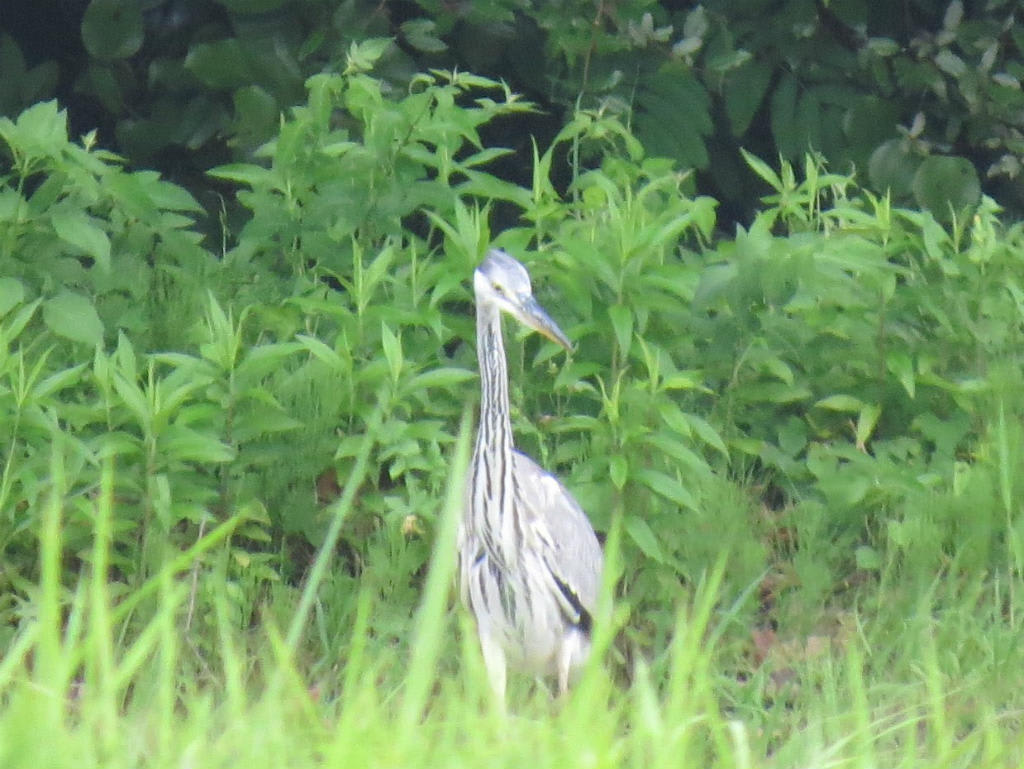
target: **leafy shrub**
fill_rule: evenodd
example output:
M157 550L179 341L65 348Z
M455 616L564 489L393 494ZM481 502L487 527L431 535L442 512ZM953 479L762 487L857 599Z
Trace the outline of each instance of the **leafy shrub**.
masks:
M213 261L200 245L187 213L198 208L188 192L160 180L155 173L122 171L113 155L93 149L91 134L79 145L68 141L65 114L51 101L29 108L15 121L0 118L0 133L12 160L0 191L2 240L5 389L3 411L9 441L4 475L3 538L12 557L5 578L22 585L21 568L31 563L32 541L43 496L50 490L49 470L51 449L68 455L67 489L73 502L68 541L73 551L89 543L89 491L95 487L98 457L125 449L120 428L129 422L135 429L136 449L152 473L159 470L154 442L188 392L203 383L187 383L188 372L180 368L170 384L171 413L160 401L155 363L148 370L150 392L135 391L141 376L126 332L146 346L183 341L180 327L164 313L169 304L187 318L192 291ZM119 530L126 546L134 541L138 531L127 520ZM101 349L120 337L113 367ZM181 447L182 460L204 460ZM125 513L130 520L138 509L130 506ZM120 562L125 574L136 569ZM166 532L176 521L163 520Z
M320 544L330 518L333 478L345 479L363 431L374 429L373 475L346 535L349 569L362 570L368 551L382 551L401 571L381 580L381 589L400 591L399 612L408 611L416 596L407 577L421 571L428 552L427 533L447 471L444 453L464 400L461 387L472 375L451 356L454 336L443 309L466 299L462 280L488 237L485 230L447 261L430 258L424 239L404 235L403 225L431 228L420 212L426 207L438 222L479 217L459 201L459 191L525 194L475 169L503 152L481 147L475 129L495 117L527 109L504 90L504 103L482 96L470 107L457 106L464 94L502 91L498 84L468 75L424 77L403 101L391 102L361 68L385 47L377 43L352 52L350 75L312 79L309 106L298 110L267 150L275 158L271 169L238 165L219 168L221 177L248 180L253 190L241 196L255 214L219 260L201 246L182 212L196 209L190 195L148 173L126 174L111 155L68 142L64 117L53 104L39 105L0 127L13 161L6 196L3 311L12 315L5 339L20 352L7 358L12 451L4 483L12 560L8 578L23 587L32 570L32 539L52 446L65 447L71 458L65 488L75 510L64 540L71 554L88 543L91 497L101 459L114 456L118 465L116 566L121 577L134 586L156 571L171 549L184 547L219 521L239 521L229 574L256 591L283 573L292 583L304 573L303 548ZM357 118L350 130L335 123L339 106ZM252 612L254 593L233 596ZM48 352L55 335L69 341ZM31 323L40 306L43 323ZM67 442L53 438L69 429Z
M194 223L188 214L200 209L189 193L160 179L153 171L126 172L119 167L115 155L94 148L95 134L85 135L81 146L68 141L67 115L51 101L27 109L16 121L0 117L0 135L11 154L11 165L2 194L3 256L7 276L23 280L33 296L45 295L44 319L52 331L71 340L92 345L102 343L105 334L122 329L145 335L154 342L173 334L159 314L146 312L167 285L160 281L173 271L178 278L191 277L198 286L213 260L199 245L200 237L189 229Z
M11 74L0 94L0 111L9 114L57 91L89 127L99 123L102 137L136 162L157 163L193 183L212 163L243 159L277 132L279 113L301 103L307 77L344 68L352 45L387 36L396 39L377 69L382 85L404 91L420 71L433 67L479 72L511 84L554 114L534 124L546 135L554 134L577 106L612 110L627 120L649 153L701 171L701 189L724 202L724 219L745 221L756 207L757 181L739 159L739 147L797 163L806 151L822 152L835 170L855 168L879 195L890 189L896 202L928 209L940 220L978 205L982 188L1013 210L1021 210L1016 180L1021 169L1021 41L1008 0L974 7L955 0L917 2L910 13L895 15L871 4L718 0L685 8L641 0L596 4L587 0L531 5L511 0L448 4L430 0L387 6L366 0L333 4L312 0L164 0L144 6L125 0L96 0L50 10L72 34L61 54L23 32L18 40L8 34L0 38L0 61ZM524 135L497 127L501 143L518 146ZM21 22L22 31L50 20L39 17ZM512 165L503 169L504 178L520 178ZM214 209L217 197L203 195L203 203Z
M193 198L149 172L126 172L111 155L71 142L55 104L37 105L0 128L12 162L0 194L5 279L0 283L0 317L6 348L0 406L11 437L0 492L2 537L10 557L3 577L18 597L31 592L35 538L56 455L63 464L68 570L87 560L94 491L107 458L116 462L113 566L124 584L136 587L217 525L228 525L233 539L195 568L191 605L212 600L201 578L215 572L230 580L234 622L251 622L263 595L292 591L327 533L344 518L341 565L322 588L333 607L320 616L318 643L330 650L355 611L357 583L380 595L390 610L376 620L381 641L401 637L426 563L448 474L448 452L475 375L468 275L491 242L528 260L538 292L577 345L568 361L536 336L509 341L515 427L522 447L569 482L601 531L623 539L620 593L630 608L629 647L663 650L675 623L670 597L691 589L727 549L725 591L739 597L732 613L758 611L748 597L768 570L787 572L778 599L795 615L828 600L846 575L931 568L944 552L957 552L958 569L1021 564L1013 482L1020 459L1010 449L1018 406L1005 389L1019 371L1021 229L999 225L995 203L986 198L970 220L899 208L809 155L799 176L787 161L777 171L748 154L750 168L773 189L756 218L731 239L716 238L716 200L687 195L688 176L653 157L608 110L579 110L547 148L533 150L531 187L515 187L483 169L508 151L485 145L480 131L531 109L496 81L461 73L421 74L407 93L393 94L369 71L387 47L376 41L352 48L343 74L311 77L308 102L282 119L278 136L259 150L256 162L215 167L214 177L237 184L245 221L227 219L219 255L212 254L193 231ZM997 488L1006 520L989 510L986 524L967 539L954 500L980 498ZM511 225L492 237L489 225L498 208ZM925 518L918 511L932 495L946 506ZM552 179L567 172L572 183L561 192Z

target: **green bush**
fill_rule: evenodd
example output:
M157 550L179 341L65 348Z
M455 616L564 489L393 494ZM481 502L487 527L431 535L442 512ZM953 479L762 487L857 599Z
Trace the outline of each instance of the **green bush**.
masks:
M739 147L797 163L807 151L823 153L833 169L856 172L879 195L891 190L895 202L927 209L940 220L975 208L983 190L1013 212L1022 210L1017 180L1022 164L1022 38L1010 0L965 5L961 0L922 0L903 15L869 3L743 0L721 0L688 6L641 0L569 0L531 5L512 0L452 4L426 0L389 6L370 0L157 0L143 5L129 0L93 0L68 7L52 2L17 4L23 18L0 37L0 67L7 76L0 88L0 114L13 115L32 102L57 95L72 107L77 123L100 126L101 140L138 164L159 164L198 192L209 192L198 178L214 163L250 160L252 152L277 133L280 113L302 103L308 77L345 68L351 47L387 37L394 40L376 68L382 87L405 91L421 71L437 68L478 72L507 83L545 107L530 128L550 137L578 107L611 110L630 125L648 152L700 171L699 190L723 201L723 219L745 221L756 208L760 185L739 158ZM26 31L45 24L60 25L66 42L58 55L53 44ZM527 132L494 126L499 143L525 149ZM216 194L203 194L200 201L215 210ZM521 179L510 164L498 176Z
M288 745L298 760L408 764L458 756L525 756L542 739L590 764L623 759L737 766L763 756L783 766L820 763L824 744L835 759L908 765L921 754L942 765L1008 755L1021 698L1016 682L1024 537L1020 508L1024 405L1020 393L1024 227L1001 223L999 206L984 196L971 216L904 209L808 154L801 169L744 158L771 191L748 226L721 237L716 199L688 195L689 176L646 148L610 110L578 109L550 144L517 159L532 169L529 186L515 186L491 172L509 150L488 145L488 128L534 109L497 81L456 71L420 74L401 92L373 73L388 45L375 41L350 48L343 74L310 77L307 103L290 111L253 161L211 168L214 183L233 185L216 244L199 236L195 199L151 172L128 171L89 136L70 142L64 113L51 101L0 122L5 162L0 180L0 543L0 643L0 764L59 764L85 744L92 763L165 764L202 750L226 763ZM606 539L615 607L598 627L596 665L555 718L492 720L469 621L449 632L454 527L476 393L470 275L492 244L528 262L538 296L576 345L568 356L535 335L508 338L514 428L520 446L567 482ZM551 704L513 684L513 697L548 717ZM445 736L436 753L416 749L421 729Z
M797 617L835 600L849 574L879 580L891 572L1019 568L1021 549L1016 513L1015 397L1006 385L1019 371L1021 228L1000 225L995 204L984 198L975 216L942 224L931 214L896 207L808 156L800 179L788 162L777 171L748 154L747 163L774 190L749 228L716 240L716 200L686 195L687 175L654 157L608 112L580 110L547 148L533 150L531 187L512 186L484 169L508 151L484 145L481 130L532 109L496 81L462 73L424 73L401 95L369 73L387 46L376 41L351 48L344 74L313 76L307 104L292 111L254 162L216 167L212 176L238 185L244 222L225 221L217 254L194 233L194 199L150 172L127 172L110 154L68 140L63 113L47 102L0 126L11 162L0 191L4 278L0 285L4 341L2 415L10 436L0 493L9 619L16 623L39 571L34 545L56 455L63 469L65 579L89 560L95 494L104 462L115 462L112 566L120 584L137 589L213 530L233 533L193 569L188 617L207 623L212 575L229 580L234 622L252 622L265 600L277 607L310 572L312 550L340 535L340 563L322 589L332 601L311 644L328 658L356 608L356 585L369 583L390 610L377 619L380 638L401 638L428 560L457 423L475 394L469 274L491 242L528 260L539 293L577 345L567 360L536 337L509 341L515 427L522 447L566 480L603 534L623 538L617 590L628 610L621 651L664 649L675 624L671 595L697 583L726 550L724 590L737 598L734 618L749 623L763 607L749 598L768 572L791 573L771 601ZM967 531L956 505L994 490L1002 501ZM563 195L551 180L566 157L571 184ZM511 225L492 237L489 226L497 208Z

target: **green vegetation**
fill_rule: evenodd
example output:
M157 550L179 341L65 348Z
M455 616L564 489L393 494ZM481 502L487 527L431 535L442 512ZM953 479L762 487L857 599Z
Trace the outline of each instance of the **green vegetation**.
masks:
M104 143L137 163L166 170L198 194L208 209L217 204L199 178L213 164L248 160L250 152L277 134L280 113L302 103L308 77L345 68L351 46L376 38L394 38L375 70L388 87L404 93L422 70L472 71L500 79L544 108L529 122L492 126L497 143L528 153L531 133L546 144L579 107L615 114L634 131L648 152L700 171L701 189L722 201L727 222L747 221L757 206L759 182L740 158L740 148L798 163L809 150L823 153L834 170L858 169L862 186L947 218L946 199L971 208L979 202L981 189L1019 216L1024 209L1019 178L1024 165L1024 37L1015 0L910 0L894 14L888 4L848 0L711 0L685 3L648 0L565 0L537 3L509 0L382 2L378 0L11 0L9 32L0 32L0 114L12 116L34 102L57 96L83 131L99 126Z
M811 154L778 165L740 156L769 191L751 222L728 238L717 231L716 200L690 194L690 179L673 161L651 155L611 110L578 108L550 143L518 157L533 173L524 187L491 172L508 152L481 139L492 125L520 120L535 108L498 82L458 71L418 74L397 92L374 69L389 45L377 39L351 48L339 72L308 78L306 104L289 111L253 159L211 168L216 183L236 185L238 206L225 203L216 238L199 236L195 198L152 172L130 170L88 136L69 141L65 112L45 101L0 124L7 165L0 180L0 416L3 448L0 481L0 766L389 766L1012 767L1022 763L1024 584L1024 398L1021 394L1024 226L1002 224L997 203L928 185L932 211L903 208ZM509 339L515 427L522 447L565 480L607 539L608 575L594 661L572 698L559 704L531 681L513 680L509 720L493 708L471 626L451 598L452 547L476 390L468 275L491 242L528 261L539 297L577 345L569 358L536 336Z

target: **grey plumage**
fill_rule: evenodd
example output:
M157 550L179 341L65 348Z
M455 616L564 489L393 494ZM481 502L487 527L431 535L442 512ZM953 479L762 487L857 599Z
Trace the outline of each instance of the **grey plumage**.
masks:
M593 618L604 560L590 521L565 487L553 476L514 448L509 412L507 368L499 313L504 312L568 349L570 345L564 334L533 298L529 275L523 265L501 250L492 250L473 275L477 312L478 354L482 394L478 432L465 493L465 510L459 533L459 576L462 599L475 616L488 675L499 699L504 700L506 665L538 675L554 675L563 694L589 654Z

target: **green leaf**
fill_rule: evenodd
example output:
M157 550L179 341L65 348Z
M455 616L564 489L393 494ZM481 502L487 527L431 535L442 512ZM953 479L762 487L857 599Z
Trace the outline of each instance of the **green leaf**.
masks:
M326 157L333 158L341 157L354 149L361 147L360 143L352 141L345 140L343 141L332 142L321 147L320 150Z
M202 211L202 208L189 191L182 187L162 179L157 172L145 170L135 172L129 175L132 180L138 184L139 191L148 197L158 208L173 211L190 211L195 212Z
M264 344L250 348L235 370L236 378L241 381L254 381L280 368L283 362L303 348L303 344L296 342L279 342Z
M240 141L250 145L257 145L274 133L278 125L281 107L273 95L259 85L251 84L236 89L233 94L234 116L234 128L236 135Z
M134 457L142 454L142 443L138 436L121 431L114 431L100 434L91 442L91 448L95 453L97 458L116 457Z
M85 343L94 346L103 344L104 327L93 304L85 296L65 290L43 303L43 321L53 333L73 341Z
M698 476L704 476L710 474L710 468L702 456L673 434L665 431L658 431L644 436L642 440L644 444L663 454L665 458L675 462L674 466L679 472L684 473L689 477Z
M179 461L192 461L202 463L216 463L232 461L236 454L235 450L214 437L180 425L171 425L160 439L160 448L167 457Z
M251 69L244 51L238 40L234 37L212 42L202 42L194 44L190 49L185 59L184 67L209 88L217 90L231 89L250 84L253 79Z
M253 164L236 163L217 166L209 170L207 174L214 177L247 185L254 188L265 187L274 187L278 179L277 174L272 170Z
M779 404L790 403L807 399L812 394L808 388L800 385L792 386L776 382L762 382L746 385L737 391L737 395L745 401L752 402L767 402Z
M406 389L410 392L433 387L449 387L461 384L476 377L476 372L471 370L451 367L442 367L418 374L409 381Z
M436 34L436 23L430 19L421 18L409 20L401 24L400 29L403 37L413 48L426 53L440 53L447 50L447 46Z
M109 238L104 230L97 225L96 221L79 210L58 209L52 212L51 221L54 231L60 239L72 245L94 259L99 267L105 271L110 269L110 260L111 246Z
M890 191L894 196L901 198L911 193L915 175L922 163L921 156L912 153L909 142L904 138L887 140L876 147L869 158L868 167L868 174L873 186L883 192Z
M713 233L717 220L716 210L718 205L718 201L710 196L698 196L691 202L690 211L692 220L705 238L710 239Z
M798 84L795 77L788 72L783 74L771 97L770 116L770 125L776 148L784 158L793 159L803 153L807 148L799 144L800 133L796 120L796 112L798 93Z
M934 57L934 61L937 67L947 74L955 78L961 78L967 71L967 66L963 60L948 48L941 48Z
M733 136L740 137L745 134L762 103L772 76L772 68L764 66L762 61L747 62L732 73L723 94L726 112L731 128Z
M753 438L738 437L729 439L729 445L740 452L753 457L759 457L765 449L766 443L761 440Z
M869 177L874 183L874 178L871 174L870 155L875 148L891 139L892 129L901 119L900 105L897 100L883 98L876 95L865 94L853 99L852 106L848 107L842 125L846 137L857 153L869 157L868 166ZM892 146L899 151L894 159L898 161L904 156L903 148L909 148L910 142L905 139L894 139ZM912 167L900 194L905 194L909 189L910 180L920 158L914 155L916 162ZM890 185L884 185L879 188L883 190Z
M815 403L813 407L834 411L855 413L860 412L864 405L859 399L853 396L842 394L837 394L821 399Z
M112 380L115 389L122 401L135 416L137 422L144 434L148 432L153 420L149 401L145 393L135 382L128 379L119 371L115 371Z
M687 413L686 417L694 429L696 433L704 443L718 451L725 459L729 458L728 450L724 442L719 434L708 422L698 415L691 413Z
M862 447L866 445L877 423L881 413L881 406L874 404L866 404L860 411L856 426L856 437L857 445Z
M795 381L794 373L790 365L776 356L771 356L761 360L761 365L770 373L775 377L787 385L793 385Z
M877 550L869 546L863 545L856 548L855 553L855 560L857 569L878 571L882 565L882 560L880 555Z
M666 401L658 404L658 411L661 419L665 424L665 426L678 433L685 436L691 436L693 427L686 414L674 401Z
M87 364L84 363L62 370L48 376L36 384L32 391L33 397L41 400L58 391L77 383L81 378L81 374Z
M642 483L655 493L680 506L693 510L697 509L696 500L683 486L678 480L662 472L649 469L640 469L633 474L634 479Z
M616 304L608 307L608 312L613 328L618 346L624 358L628 355L631 345L633 329L633 316L631 311L626 307L620 304Z
M17 96L17 83L10 80L17 80L24 77L26 70L26 63L18 44L12 36L5 32L0 35L0 71L4 72L4 81L0 86L4 90L0 92L9 99ZM5 93L9 87L13 93ZM4 104L8 103L5 99Z
M886 360L887 368L899 381L909 396L914 399L916 391L916 382L912 358L905 352L899 351L893 351L887 355Z
M627 515L623 522L625 530L632 540L647 557L660 563L664 563L665 559L656 535L644 519L634 515Z
M133 346L130 339L123 332L119 331L117 346L113 355L112 359L118 371L131 381L136 381L138 377L138 360Z
M954 214L959 215L964 211L977 205L981 197L981 186L975 167L967 158L959 157L933 156L923 161L914 176L912 186L915 199L919 206L928 210L938 221L949 222Z
M383 248L380 252L364 270L357 274L356 285L356 294L361 298L360 305L365 307L371 299L377 287L387 276L397 251L390 245Z
M391 46L392 42L391 38L369 38L351 44L347 56L345 75L370 71L376 63Z
M272 537L262 526L254 525L247 525L239 528L238 533L248 539L260 542L269 543L272 541Z
M883 37L872 37L867 40L866 49L875 56L886 58L896 55L901 49L900 44L891 38Z
M124 59L134 55L142 45L144 37L142 6L137 0L92 0L84 13L81 24L82 40L88 53L94 58L104 60Z
M336 459L348 458L357 456L364 441L364 436L360 434L349 435L341 439L336 450L334 457Z
M635 121L635 132L649 155L676 158L683 166L706 167L709 160L705 138L713 132L710 97L705 87L682 62L671 62L661 67L659 71L644 78L636 93L637 111Z
M703 384L698 373L694 372L681 371L665 377L661 383L661 387L666 390L699 390L711 393Z
M24 301L25 295L25 290L23 285L19 280L9 277L0 278L0 317L6 315L11 309Z
M32 302L22 307L14 314L9 323L3 331L5 338L9 341L17 338L31 319L37 309L42 302L42 299L37 299Z
M461 195L472 195L495 200L502 200L511 202L524 209L528 209L532 203L532 197L530 191L489 174L464 167L463 172L467 180L458 185L457 190Z
M350 373L350 368L337 352L320 340L314 337L299 334L296 338L302 346L315 357L327 365L337 373L346 374Z
M8 119L0 119L0 134L14 150L22 152L30 158L43 157L58 157L68 146L67 117L65 110L59 110L56 100L33 105L22 112L12 125Z
M748 152L744 149L740 147L740 151L749 167L770 186L775 190L779 192L783 191L783 183L779 177L770 166L759 158Z
M790 416L778 429L778 446L788 457L794 457L807 446L807 427L804 421L795 416Z
M609 461L609 472L610 478L615 488L621 491L624 487L628 476L628 462L622 454L613 454Z
M797 138L799 154L805 153L809 150L822 148L822 105L816 89L809 88L802 91L799 97L795 120L795 124L799 131Z
M393 382L397 382L403 366L403 356L400 336L391 331L387 324L382 321L381 328L381 339L383 351L388 364L391 376Z
M480 165L486 165L497 159L511 154L515 154L512 149L501 147L488 147L464 158L458 161L459 166L462 170L473 168ZM529 192L523 188L518 188L525 192L529 198Z

